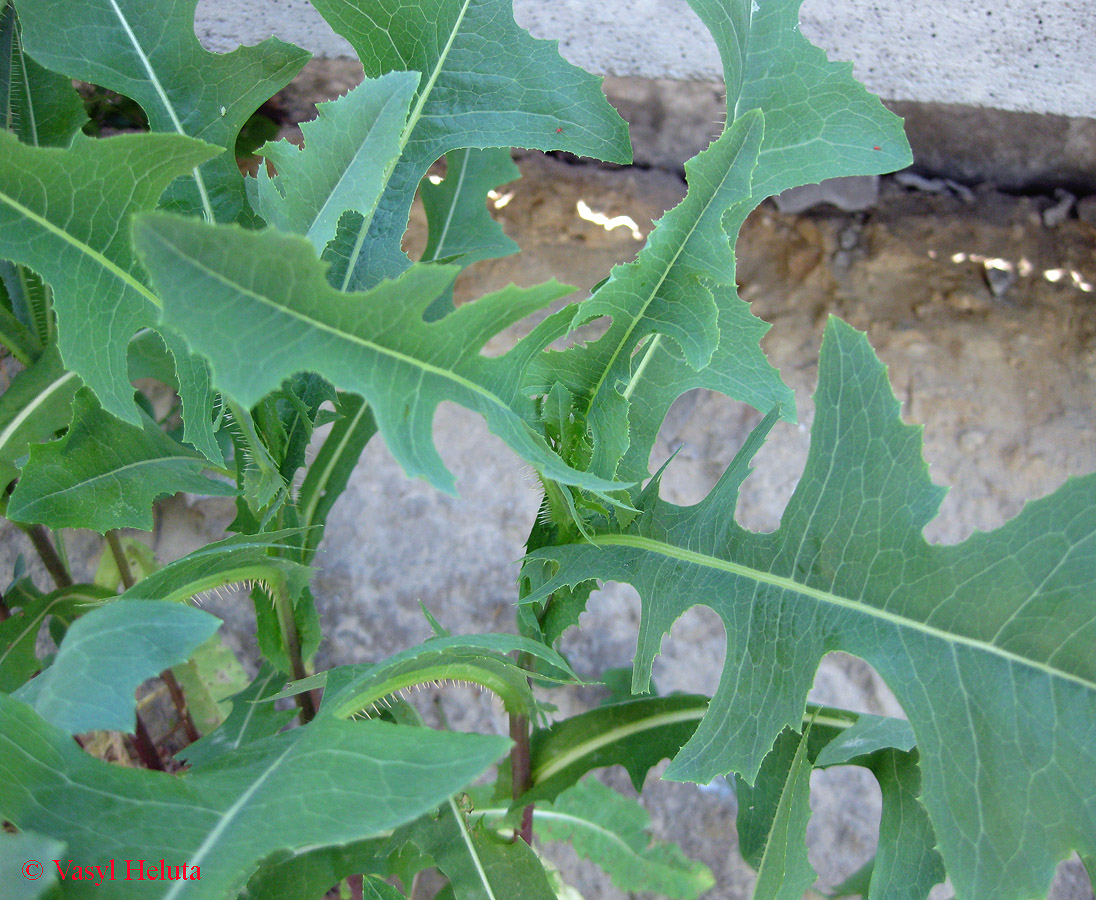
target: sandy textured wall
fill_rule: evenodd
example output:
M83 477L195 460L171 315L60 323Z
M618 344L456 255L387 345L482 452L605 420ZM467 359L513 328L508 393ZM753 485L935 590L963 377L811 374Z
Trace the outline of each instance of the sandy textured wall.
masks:
M1092 47L1096 45L1096 16L1085 0L980 0L970 3L934 0L911 4L903 0L805 0L802 13L803 32L835 59L852 60L857 77L886 99L959 104L1078 117L1096 117L1096 91L1092 90ZM718 56L705 29L684 0L514 0L516 19L539 37L559 39L563 56L594 72L618 76L708 81L721 78ZM303 0L238 0L230 5L216 0L200 0L197 30L203 41L212 49L227 50L239 43L255 43L273 32L322 56L349 55L350 49Z

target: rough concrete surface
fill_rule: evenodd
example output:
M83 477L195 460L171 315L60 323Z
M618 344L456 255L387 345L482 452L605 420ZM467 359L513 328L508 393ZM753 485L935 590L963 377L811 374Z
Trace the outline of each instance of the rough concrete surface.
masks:
M903 118L914 158L913 170L926 175L947 177L972 186L987 181L1006 191L1049 191L1058 186L1085 193L1096 193L1096 119L1009 111L958 103L890 100L884 105ZM679 168L720 133L725 116L725 92L721 82L683 82L664 79L606 77L603 87L612 104L629 124L636 164L665 168ZM313 63L321 70L328 62Z
M914 157L913 170L925 176L950 178L971 186L987 181L1004 190L1049 192L1060 186L1082 195L1096 193L1096 119L1022 113L952 104L892 101L886 105L903 119ZM725 92L721 82L685 82L663 79L607 77L603 87L611 103L629 124L635 163L639 166L678 170L720 134L725 116ZM280 119L299 122L315 115L314 101L334 98L361 82L361 65L354 59L312 60L288 89L277 96Z
M1096 41L1096 20L1083 0L1048 0L1035 6L1025 0L987 0L964 4L933 0L914 5L897 0L807 0L801 12L803 32L834 59L852 61L857 77L873 91L889 99L966 104L1012 110L1074 116L1096 116L1096 96L1091 89L1091 48ZM554 0L515 0L515 19L537 37L558 39L563 56L588 70L607 75L710 81L723 77L719 59L710 35L685 0ZM196 30L207 47L228 51L240 43L256 43L273 33L323 56L346 56L350 48L304 0L240 0L234 4L199 0Z
M927 537L949 543L998 525L1071 475L1096 470L1096 291L1096 227L1072 217L1051 229L1042 223L1053 198L1013 198L985 188L970 198L910 191L884 178L878 208L851 215L826 207L799 216L782 215L768 202L749 219L738 246L741 295L772 328L763 345L797 395L800 425L778 425L744 486L738 519L753 529L774 529L806 458L820 335L830 312L865 330L887 365L906 420L925 424L925 451L934 481L953 486ZM516 562L539 501L532 480L519 461L468 412L446 404L436 417L435 434L442 456L458 477L459 498L449 497L403 476L378 440L370 444L332 516L314 584L326 634L318 665L377 660L419 642L429 634L419 600L453 631L511 630ZM499 191L496 215L525 251L521 256L480 264L461 277L457 298L467 300L507 283L532 284L554 276L586 289L641 246L628 224L610 230L578 214L579 201L593 214L631 217L639 234L683 193L683 183L673 174L579 166L531 154L520 160L525 178ZM643 796L657 835L678 841L717 873L711 900L748 897L753 876L736 854L734 792L722 779L705 788L660 782L653 775ZM655 465L680 448L663 482L670 500L695 503L710 488L759 417L755 411L715 395L698 391L682 398L671 410L652 459ZM853 872L873 852L879 812L878 790L862 771L815 774L810 855L825 886ZM565 636L563 646L582 675L631 663L638 625L639 604L632 589L611 585L593 598L579 628ZM654 669L661 690L713 690L724 654L722 625L711 611L698 607L677 622ZM817 676L813 699L870 712L901 714L892 695L866 664L838 653L826 659ZM153 542L162 561L217 537L233 515L229 503L168 500ZM499 709L479 695L447 687L436 696L453 726L503 731ZM624 898L596 868L557 846L548 851L589 900ZM250 603L242 595L207 606L228 621L233 645L249 656ZM1064 864L1052 895L1057 900L1092 900L1077 861ZM598 702L598 692L552 696L566 714ZM96 543L84 533L69 539L71 556L90 566ZM3 542L3 565L28 547L9 531ZM422 246L422 219L416 209L407 243ZM500 353L521 331L520 326L488 347ZM618 772L609 774L614 785L627 789Z

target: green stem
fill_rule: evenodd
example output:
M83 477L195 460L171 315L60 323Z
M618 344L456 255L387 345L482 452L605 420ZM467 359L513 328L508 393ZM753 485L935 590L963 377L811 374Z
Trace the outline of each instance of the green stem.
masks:
M136 583L120 540L117 530L106 531L105 538L119 572L123 587L126 591L133 587Z
M45 528L41 524L28 525L16 523L19 528L29 537L39 557L58 588L64 588L71 587L74 583L70 573L58 554Z

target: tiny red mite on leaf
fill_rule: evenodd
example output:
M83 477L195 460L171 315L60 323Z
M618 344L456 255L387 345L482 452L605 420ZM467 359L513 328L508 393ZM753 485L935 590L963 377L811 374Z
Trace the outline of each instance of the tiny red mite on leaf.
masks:
M880 146L875 146L874 145L873 150L878 151L882 150Z
M561 127L557 127L556 131L557 135L558 133L562 133L564 129Z

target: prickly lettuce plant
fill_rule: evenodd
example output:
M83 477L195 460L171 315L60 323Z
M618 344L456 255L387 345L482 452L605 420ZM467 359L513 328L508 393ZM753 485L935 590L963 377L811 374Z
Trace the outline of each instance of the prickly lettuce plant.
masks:
M635 262L616 267L587 299L550 313L501 357L482 354L488 339L572 292L558 283L499 291L454 308L451 286L463 267L517 250L485 212L485 192L515 177L509 147L561 150L623 164L631 158L626 129L593 79L515 25L508 0L312 0L361 58L366 79L304 126L304 148L268 142L257 177L242 177L232 151L247 117L300 70L308 54L274 39L223 56L203 51L193 34L193 0L17 0L0 20L0 334L11 384L0 399L0 452L6 517L29 536L53 584L16 572L0 601L0 868L4 896L312 900L340 883L345 897L423 897L422 871L441 872L445 898L559 897L563 888L533 842L563 840L607 869L622 889L696 898L713 884L710 873L671 845L651 843L643 809L589 774L621 764L639 789L655 763L672 759L663 777L700 783L733 771L739 786L739 840L763 898L797 898L816 880L804 849L812 769L856 764L874 773L884 797L878 856L847 888L874 898L921 898L948 875L959 897L1018 900L1045 895L1055 864L1072 851L1096 863L1096 509L1093 477L1072 480L1001 528L952 547L929 546L922 536L944 493L928 480L917 428L903 424L884 370L860 333L833 319L824 334L810 459L777 531L758 535L735 524L736 495L772 425L795 416L793 397L757 345L766 328L736 296L734 244L744 217L768 195L833 176L889 172L910 161L900 121L798 32L796 0L690 0L723 56L728 108L723 134L686 166L688 196L659 221ZM450 635L434 618L435 638L369 665L312 671L321 632L308 580L327 517L367 442L382 439L408 475L454 489L430 434L435 407L448 399L476 414L538 473L544 497L517 585L515 634ZM669 405L692 388L714 389L765 414L711 494L691 508L663 501L648 458ZM554 720L545 690L585 686L555 646L605 580L631 581L642 595L642 621L630 692L580 715ZM650 665L673 621L697 603L712 607L727 627L727 661L715 696L651 694ZM180 491L237 498L231 536L163 566L121 529L152 529L156 499ZM807 705L806 696L821 657L840 649L868 660L898 696L908 722ZM493 691L509 718L509 738L426 728L408 692L457 681ZM197 602L205 592L242 584L252 592L263 667L248 679ZM73 78L132 97L147 115L150 132L89 139ZM169 749L134 694L152 678L167 685L186 741ZM102 533L105 554L92 582L77 583L65 559L63 528ZM400 248L412 200L419 190L430 222L426 253L412 262ZM159 419L135 380L166 385L179 403ZM558 350L560 338L602 316L610 322L599 338ZM436 186L423 177L443 157L447 176Z

